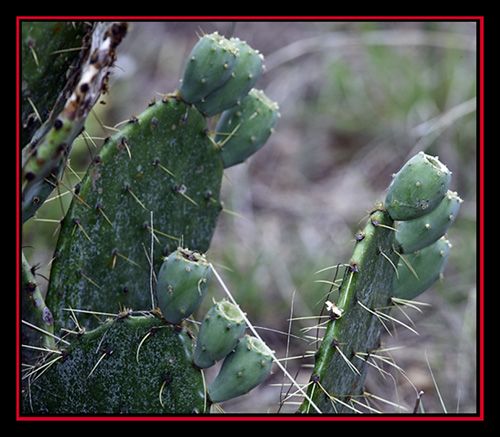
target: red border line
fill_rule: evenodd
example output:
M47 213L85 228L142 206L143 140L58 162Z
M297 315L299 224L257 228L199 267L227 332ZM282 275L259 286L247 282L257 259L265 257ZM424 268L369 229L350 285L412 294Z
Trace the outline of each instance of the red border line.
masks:
M16 16L16 23L16 167L16 269L18 273L16 283L16 362L16 419L24 421L72 421L76 420L97 421L135 421L139 420L168 421L313 421L321 420L326 421L481 421L485 419L484 394L484 296L484 16L163 16ZM20 20L50 20L53 19L122 20L209 20L213 21L224 20L282 20L296 21L305 20L407 20L441 20L462 21L473 20L479 23L479 54L478 58L479 98L479 237L479 339L479 361L478 365L479 379L479 415L473 415L391 416L333 416L264 416L260 415L238 416L227 415L191 416L111 416L82 417L78 416L63 417L51 416L23 416L20 412L20 388L18 384L21 378L20 369L20 297L19 292L21 284L20 277L21 243L20 182L20 76Z

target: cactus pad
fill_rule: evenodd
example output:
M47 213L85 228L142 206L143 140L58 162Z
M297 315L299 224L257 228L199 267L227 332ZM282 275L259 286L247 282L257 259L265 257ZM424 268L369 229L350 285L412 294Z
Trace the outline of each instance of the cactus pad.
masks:
M204 413L206 404L203 377L200 371L191 365L192 343L190 335L183 329L162 323L158 318L145 316L127 316L108 321L95 330L72 336L70 345L46 357L42 362L49 365L27 378L30 383L24 393L25 411L35 411L41 414L161 414L174 413L181 414Z
M151 271L148 254L153 240L153 271L158 273L165 255L175 250L183 242L186 247L203 252L207 250L222 207L219 198L223 169L219 151L206 136L206 120L200 113L174 98L165 98L154 103L105 143L74 193L74 198L62 225L52 269L47 304L53 311L55 320L67 327L74 326L68 314L61 308L94 309L99 311L116 312L125 307L141 310L152 309L152 294ZM80 321L88 328L96 325L95 317L81 317Z

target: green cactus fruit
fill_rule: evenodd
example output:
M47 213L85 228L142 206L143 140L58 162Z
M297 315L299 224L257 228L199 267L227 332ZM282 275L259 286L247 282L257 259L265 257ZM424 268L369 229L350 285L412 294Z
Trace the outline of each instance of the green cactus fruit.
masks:
M450 252L451 245L449 241L442 237L432 244L418 251L405 255L406 262L400 261L397 268L398 275L394 277L392 285L392 295L397 298L401 299L410 300L418 296L432 286L439 278L443 274ZM410 265L412 270L407 266Z
M217 89L230 78L237 60L237 50L231 41L215 32L214 33L203 36L194 46L187 61L181 85L179 89L179 95L185 102L193 104L199 102L209 94Z
M225 168L241 163L263 146L273 132L279 117L279 109L277 104L269 99L263 91L253 88L237 105L223 112L217 124L215 140L221 147L221 155Z
M441 201L448 190L451 178L451 173L445 165L440 162L438 158L428 155L423 152L419 152L404 164L400 171L394 175L386 195L385 206L392 219L401 221L414 219L427 213L436 207Z
M437 207L425 215L413 220L403 221L399 224L396 236L397 241L404 253L410 253L423 248L431 244L438 239L443 236L454 221L458 213L462 200L456 193L449 190L443 199Z
M218 374L208 388L209 397L211 401L217 403L240 396L247 393L265 380L271 371L272 363L272 353L264 342L257 338L252 336L245 335L233 351L226 357Z
M211 274L211 269L204 256L196 252L185 249L179 248L168 256L161 267L158 276L157 293L158 305L164 318L169 322L175 324L181 323L184 319L190 316L197 308L206 294Z
M238 51L238 56L236 64L230 77L222 86L207 96L200 102L195 105L199 109L208 117L212 116L232 107L246 95L253 88L260 76L263 70L263 56L257 51L250 47L247 43L236 38L231 38L231 42L234 44Z
M206 368L215 364L231 352L235 347L244 334L246 324L240 311L234 304L223 299L221 302L215 302L206 315L201 324L198 336L197 343L193 358L194 364L201 368Z

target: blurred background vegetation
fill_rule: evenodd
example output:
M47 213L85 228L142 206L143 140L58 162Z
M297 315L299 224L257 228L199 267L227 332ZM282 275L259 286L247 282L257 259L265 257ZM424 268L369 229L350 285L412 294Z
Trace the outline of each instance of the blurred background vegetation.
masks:
M314 320L289 320L292 309L294 318L318 315L329 286L320 280L332 280L335 270L315 274L319 269L349 261L354 245L354 236L377 199L383 199L392 176L411 155L421 150L438 156L453 172L451 188L464 199L458 218L447 235L453 246L444 279L417 299L429 306L391 312L407 324L410 317L418 334L394 325L383 337L383 347L394 348L387 353L405 374L382 362L378 364L388 374L372 369L366 390L401 407L379 403L384 412L412 412L417 391L424 390L423 406L427 413L476 413L476 177L477 140L476 111L477 71L476 22L466 21L150 21L132 22L128 34L118 49L117 67L110 81L109 94L104 95L87 124L86 131L75 143L69 167L59 192L75 185L105 137L113 133L112 127L143 111L149 101L178 88L188 54L200 34L214 32L243 39L265 56L266 70L256 85L280 105L281 116L276 131L264 148L244 164L226 170L222 196L226 209L234 213L222 213L208 256L254 325L268 329L260 332L279 357L301 355L317 346L275 331L304 335L300 328L314 325ZM39 266L38 273L48 277L59 222L72 196L65 195L45 204L23 230L23 244L30 262ZM277 367L272 377L248 395L222 405L228 413L276 413L279 408L282 375ZM308 382L312 359L286 361L289 370L301 382ZM215 280L205 304L225 296ZM283 405L280 412L295 412L296 404Z

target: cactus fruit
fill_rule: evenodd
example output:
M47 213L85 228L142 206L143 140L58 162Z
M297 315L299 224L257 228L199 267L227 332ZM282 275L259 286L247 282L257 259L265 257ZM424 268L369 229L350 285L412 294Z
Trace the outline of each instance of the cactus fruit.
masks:
M191 365L193 341L186 329L164 323L158 317L128 315L127 313L106 322L94 330L71 334L60 349L43 357L38 366L28 371L24 381L29 383L23 398L25 412L33 411L39 414L109 414L113 415L136 414L183 414L204 413L207 405L203 377L200 370Z
M238 104L222 113L216 127L216 132L215 141L220 144L223 163L225 168L241 163L263 146L273 132L279 117L279 109L277 104L269 99L263 91L253 88Z
M231 352L235 347L244 334L246 324L239 309L232 303L225 300L214 303L205 316L201 324L198 335L196 348L193 357L193 361L195 365L201 368L206 368L215 364Z
M392 291L393 296L399 299L411 300L430 288L442 275L446 265L450 253L451 243L442 236L440 239L422 249L406 255L405 256L407 262L399 261L397 269L398 275L393 278ZM411 266L411 271L407 264Z
M164 318L171 323L177 324L192 314L197 308L203 299L208 289L209 282L211 275L211 268L204 256L196 252L185 249L179 248L168 256L161 266L158 276L157 293L158 305Z
M225 359L218 374L208 388L209 399L215 403L221 402L246 394L266 379L271 372L272 362L272 353L264 342L253 336L245 335L237 345L234 351L229 354Z
M235 46L238 51L238 55L236 64L232 73L228 80L220 87L202 99L203 100L195 105L199 109L208 117L212 116L232 107L241 99L253 88L260 76L263 70L263 56L257 51L251 48L247 43L236 38L229 39Z
M404 253L410 253L423 248L431 244L445 234L448 229L454 221L458 213L462 200L457 193L449 190L438 206L428 213L418 218L400 222L398 226L398 231L396 235L396 239L400 247Z
M237 56L238 52L235 46L231 41L215 32L214 33L203 36L194 46L187 61L181 85L179 89L179 96L186 102L192 104L199 102L221 86L230 78L237 60Z
M394 175L393 179L387 191L385 201L385 206L392 219L401 221L414 219L427 213L437 206L443 198L448 190L451 178L451 173L445 165L441 163L437 157L433 157L422 152L419 152L404 164L400 171Z

